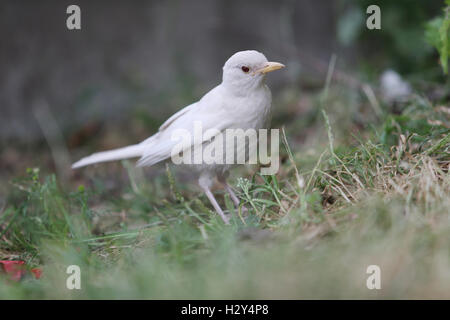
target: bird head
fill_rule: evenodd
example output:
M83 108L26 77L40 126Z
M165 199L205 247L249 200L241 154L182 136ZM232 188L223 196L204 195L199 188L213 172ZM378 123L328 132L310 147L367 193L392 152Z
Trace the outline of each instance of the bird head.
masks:
M223 67L223 83L230 86L238 87L244 90L246 90L261 84L265 76L269 72L274 71L286 67L282 64L277 62L269 62L263 54L254 50L239 51L233 55L228 59Z

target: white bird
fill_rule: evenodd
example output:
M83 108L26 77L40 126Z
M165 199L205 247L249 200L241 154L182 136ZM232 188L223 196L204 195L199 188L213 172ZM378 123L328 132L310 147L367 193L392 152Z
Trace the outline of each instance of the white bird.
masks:
M199 101L187 106L176 113L161 125L158 132L141 143L114 150L96 153L84 158L73 164L73 169L97 163L139 157L138 166L149 166L171 158L173 148L178 143L171 137L178 128L194 134L194 123L199 121L202 125L202 130L215 129L223 135L226 129L267 129L270 124L271 106L272 99L270 90L264 82L266 73L283 68L283 64L275 62L269 62L261 52L251 50L237 52L228 59L223 67L223 78L221 83L203 96ZM225 215L211 192L211 188L216 177L223 184L235 205L239 207L239 200L226 181L232 165L215 163L211 164L200 163L202 164L190 164L191 168L198 172L199 178L198 182L213 206L225 223L229 225L229 219ZM193 142L189 147L193 148L195 143L204 144L210 142L207 137L202 141Z

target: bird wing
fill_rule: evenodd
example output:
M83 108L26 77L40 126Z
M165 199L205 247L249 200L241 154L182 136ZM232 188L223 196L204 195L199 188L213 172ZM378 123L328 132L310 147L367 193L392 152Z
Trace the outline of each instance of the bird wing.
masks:
M198 102L197 102L190 105L189 105L177 112L168 119L159 127L159 131L162 131L172 124L173 122L191 110L195 109L196 106Z
M176 120L191 110L195 109L196 106L198 102L196 102L192 104L185 107L174 114L170 117L159 127L158 131L161 132L165 130L167 128ZM152 143L155 139L155 137L158 133L154 135L141 142L140 144L143 145Z
M169 158L173 149L179 142L171 137L176 130L186 130L191 136L191 142L186 149L194 147L196 144L200 144L211 138L203 135L201 140L194 143L194 127L196 120L201 123L203 133L209 129L215 129L221 132L232 125L232 121L227 113L226 103L220 85L206 94L201 100L182 109L167 120L160 128L159 132L146 140L139 145L143 145L143 154L138 162L137 166L149 166Z

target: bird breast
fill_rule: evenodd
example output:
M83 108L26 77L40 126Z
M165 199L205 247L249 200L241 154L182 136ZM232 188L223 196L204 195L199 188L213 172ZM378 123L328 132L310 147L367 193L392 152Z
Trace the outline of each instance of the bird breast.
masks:
M228 100L225 106L230 117L234 118L233 124L229 129L257 129L266 128L270 125L271 109L271 94L269 88L264 84L259 90L253 90L248 95L236 97Z

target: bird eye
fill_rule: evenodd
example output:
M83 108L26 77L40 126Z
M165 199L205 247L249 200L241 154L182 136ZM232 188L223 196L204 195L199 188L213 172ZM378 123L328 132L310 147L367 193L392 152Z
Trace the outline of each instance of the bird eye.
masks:
M248 69L250 68L246 66L242 66L241 68L243 72L248 73L250 69Z

